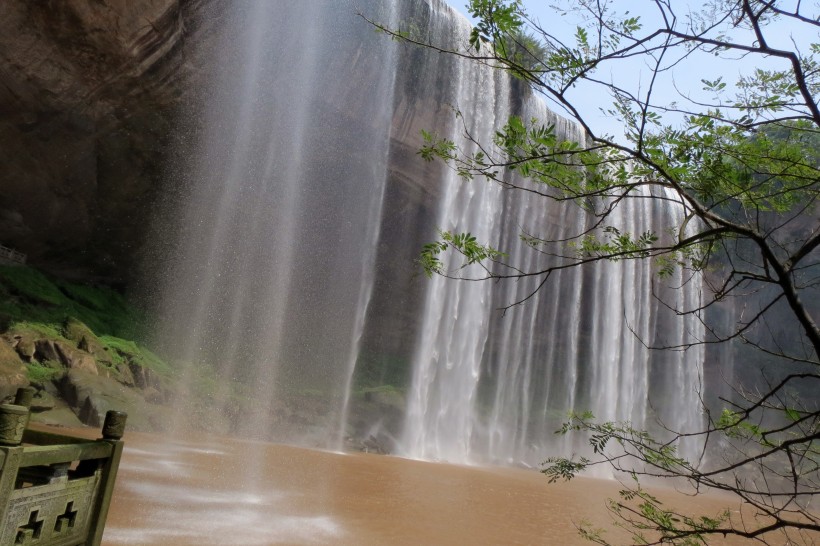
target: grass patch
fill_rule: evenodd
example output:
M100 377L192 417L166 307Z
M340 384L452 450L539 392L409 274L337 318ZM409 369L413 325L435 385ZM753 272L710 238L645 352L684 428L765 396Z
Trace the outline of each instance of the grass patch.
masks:
M122 295L109 287L76 284L52 278L30 267L14 266L0 266L0 312L8 326L18 322L24 322L62 325L70 316L86 324L96 335L110 335L128 338L139 337L144 329L145 318L142 313L128 303Z
M127 304L119 293L105 287L95 287L64 282L57 281L57 285L65 296L71 300L79 304L98 311L105 311L112 307L119 307L125 310Z
M41 385L53 379L63 372L58 366L47 361L43 363L33 362L27 365L26 368L28 379L33 383Z
M99 360L108 360L115 366L127 360L165 376L171 375L173 369L159 357L138 342L146 330L146 319L143 313L130 304L122 294L107 286L84 285L53 278L31 267L15 266L0 266L0 332L5 331L39 339L43 338L66 341L69 336L74 347L84 336L88 342L101 345L108 355L95 354ZM39 378L48 372L35 367L33 373Z
M57 306L64 305L66 299L57 286L42 273L29 267L11 266L0 266L0 279L9 293L35 304Z
M20 322L15 322L8 330L13 334L19 334L23 335L27 334L35 334L35 337L43 337L57 339L63 339L61 326L56 324L49 323L22 321Z
M113 364L118 364L123 363L127 360L156 372L162 375L167 376L172 373L172 368L164 361L148 349L139 345L137 342L112 336L100 336L98 339L102 345L108 349L108 352Z

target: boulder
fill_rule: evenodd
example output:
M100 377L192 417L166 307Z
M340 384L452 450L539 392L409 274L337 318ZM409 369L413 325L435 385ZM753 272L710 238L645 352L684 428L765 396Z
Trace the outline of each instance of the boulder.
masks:
M384 433L379 433L376 435L369 435L366 439L362 441L361 447L361 451L368 453L373 453L385 455L391 453L395 447L395 443L393 439Z
M21 359L21 355L14 349L13 345L4 338L0 338L0 365L18 365L22 366L23 363Z
M110 356L108 352L96 338L97 337L83 336L78 343L77 347L78 349L93 355L97 359L103 361L110 361Z
M77 369L95 375L99 375L99 373L95 359L91 355L72 348L65 343L61 342L54 342L53 344L60 361L66 368L73 369Z
M59 405L53 409L40 412L33 412L31 415L31 421L47 425L59 427L81 428L83 424L77 416L74 411L64 405Z
M155 430L162 429L167 421L165 410L149 403L137 392L112 379L93 374L79 369L71 369L56 383L61 396L77 415L84 424L96 427L101 425L108 410L124 411L129 414L128 430Z
M19 387L24 387L30 385L26 371L25 365L20 356L5 340L0 339L0 400L14 394Z
M164 404L167 402L166 397L164 392L152 387L148 387L148 388L144 390L143 394L146 400L151 403L156 404Z
M56 349L55 344L52 340L44 339L39 339L34 342L35 348L34 358L39 361L46 361L61 362L62 360Z
M82 322L72 317L68 317L64 323L63 328L63 336L67 339L75 342L79 344L82 338L93 334L89 328Z
M64 324L63 333L65 338L76 343L76 348L92 355L98 360L103 361L110 361L110 357L107 350L92 331L82 322L70 316Z
M22 337L23 336L15 336L16 342L14 348L21 358L26 362L30 362L33 360L36 350L34 340Z
M30 407L32 412L41 412L53 410L56 405L56 400L54 396L44 390L39 390L34 396Z
M134 380L134 385L141 389L147 389L162 390L162 384L158 376L152 370L133 361L129 361L128 367Z
M117 364L114 368L116 375L116 379L121 383L127 386L132 387L136 386L136 381L131 371L130 364L124 362Z
M115 409L107 398L100 396L93 395L87 397L77 413L80 420L88 426L97 427L101 426L104 421L106 412L112 409Z

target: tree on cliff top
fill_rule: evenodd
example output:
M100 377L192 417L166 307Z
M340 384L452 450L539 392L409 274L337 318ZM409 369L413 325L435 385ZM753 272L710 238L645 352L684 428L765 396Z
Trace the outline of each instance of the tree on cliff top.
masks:
M593 464L608 464L634 478L609 505L617 523L630 531L637 544L706 544L710 537L736 535L771 544L817 541L820 524L816 504L820 497L820 413L817 394L820 389L820 330L812 295L820 283L818 201L820 194L820 42L820 6L776 0L710 0L701 7L664 0L647 0L638 15L630 14L631 3L614 0L559 1L555 15L578 21L574 35L566 37L529 16L519 0L471 0L467 7L477 22L463 49L446 48L397 29L376 25L396 38L505 70L526 83L586 130L586 142L560 141L553 126L512 116L491 142L477 142L465 131L478 152L461 150L456 142L426 133L422 157L443 160L467 180L482 176L507 188L535 192L547 199L583 208L592 220L590 228L559 241L531 233L520 234L533 251L554 257L553 265L536 271L515 270L502 249L492 248L467 233L441 233L441 239L426 246L419 260L427 273L461 278L478 264L483 279L537 278L541 287L554 271L604 260L653 260L661 277L679 268L685 276L702 275L710 294L697 308L674 308L675 313L703 318L718 302L756 298L756 311L741 316L727 333L704 323L710 337L693 343L739 342L752 347L780 370L759 392L738 391L719 415L710 414L704 430L672 431L672 438L659 440L627 423L601 423L588 414L573 415L560 433L586 433L598 460L549 459L543 471L552 479L569 478ZM697 490L724 490L738 496L742 511L691 517L665 506L640 486L640 476L686 479ZM675 202L685 220L660 232L632 233L618 225L612 210L633 199ZM686 461L675 450L676 441L685 436L700 437L707 453L716 444L723 446L721 459ZM617 139L598 130L598 116L585 104L597 89L599 103L608 95L613 101L604 113L622 124L625 133ZM787 346L761 335L784 309L800 328ZM582 526L581 533L594 542L608 544L604 532ZM658 350L685 350L679 347L651 347Z

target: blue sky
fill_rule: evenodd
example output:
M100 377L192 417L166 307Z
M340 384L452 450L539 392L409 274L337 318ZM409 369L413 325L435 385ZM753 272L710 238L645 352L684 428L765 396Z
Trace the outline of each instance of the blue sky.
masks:
M673 102L688 109L699 109L698 103L710 101L713 94L704 92L701 80L712 80L722 77L730 85L743 74L747 74L757 68L780 69L788 67L784 60L767 59L759 56L744 59L737 55L729 59L721 59L705 53L701 53L685 60L664 75L660 81L655 83L655 102L666 104ZM609 116L600 112L600 108L610 106L612 100L601 87L580 86L573 90L573 102L581 105L593 129L619 137L623 134L620 125ZM613 82L638 94L646 91L653 71L644 59L602 67L597 74L600 79ZM560 16L549 6L555 2L547 0L524 0L524 7L533 20L540 22L541 26L570 43L579 21L571 16ZM774 23L768 31L767 39L772 46L791 50L796 43L802 51L808 51L808 43L820 41L815 28L808 26L801 28L791 23ZM657 16L657 11L652 0L617 0L609 3L620 10L629 9L632 15L639 15L647 28ZM690 4L687 0L671 0L680 18L686 17L689 4L700 10L703 3ZM731 29L731 35L735 40L749 42L750 35L741 30ZM448 0L453 7L469 18L465 9L466 0ZM797 0L784 0L780 3L786 8L793 7Z
M587 86L578 88L574 95L574 101L583 106L585 115L594 129L601 133L608 133L619 138L623 132L621 124L610 116L600 111L601 108L608 108L612 102L610 96L600 87ZM573 43L573 35L578 22L569 16L563 16L556 13L547 0L525 0L524 5L530 17L544 28L557 35L569 43ZM619 68L619 77L615 79L615 74L600 74L604 78L609 77L621 84L621 80L633 82L640 82L643 75L648 74L648 69L640 63L630 63ZM472 21L466 9L466 0L448 0L451 6ZM560 106L550 103L550 107L560 113ZM631 1L632 10L639 2ZM704 73L698 77L706 77Z

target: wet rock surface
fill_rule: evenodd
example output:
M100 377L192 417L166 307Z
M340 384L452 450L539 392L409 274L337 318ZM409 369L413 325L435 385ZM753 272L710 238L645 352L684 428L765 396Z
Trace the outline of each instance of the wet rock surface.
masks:
M0 179L0 241L27 254L30 262L70 276L124 282L134 262L134 253L143 235L145 220L158 186L174 111L191 85L196 66L183 44L199 35L192 19L205 2L190 0L109 0L91 3L77 0L37 2L10 0L0 4L0 145L4 158Z
M130 289L142 270L161 264L167 237L151 232L151 220L180 191L174 158L184 154L199 136L204 84L222 67L214 31L226 17L227 2L213 0L102 0L90 3L79 0L37 2L10 0L0 5L0 146L7 161L0 173L0 242L28 254L29 263L65 278L97 282ZM396 82L394 126L391 135L382 231L377 248L379 266L363 341L362 365L363 386L402 385L407 381L408 361L424 285L414 264L419 248L434 237L438 193L436 182L443 167L418 160L421 128L435 131L452 122L452 111L441 109L442 97L421 98L414 70L403 70ZM131 388L152 406L162 406L170 397L151 370L115 360L81 328L67 327L60 345L28 336L9 341L19 365L53 366L59 379L76 370L99 376L98 389L111 382ZM373 450L365 445L373 436L381 451L391 451L390 442L364 425L381 416L384 429L396 433L401 409L389 400L376 396L355 402L354 414L362 416L349 432L354 448ZM309 401L300 400L298 410L282 410L283 427L308 428L321 420ZM339 123L356 127L369 121L340 103L328 109L340 112ZM78 400L62 408L59 403L50 412L69 410L90 420L100 404L93 401L85 411ZM341 73L356 64L341 58L331 69ZM398 61L404 65L417 54L404 48ZM383 378L383 355L389 355L390 378ZM408 6L429 11L427 4L412 2ZM329 95L323 101L342 101L344 97ZM51 378L38 387L44 390L55 381ZM315 427L324 434L327 428L322 422ZM408 11L401 18L417 15ZM426 233L417 226L430 226Z
M113 409L127 412L134 416L128 423L136 430L162 431L166 423L167 404L172 397L168 382L152 371L130 360L128 355L118 355L123 361L115 366L72 344L71 340L50 338L32 331L16 331L0 335L0 398L11 398L19 387L32 385L36 390L31 407L34 421L65 426L85 425L98 427L102 424L106 411ZM102 344L93 337L83 337L89 344L101 348ZM134 380L134 371L141 378L139 384ZM101 355L110 356L106 351L100 349Z

